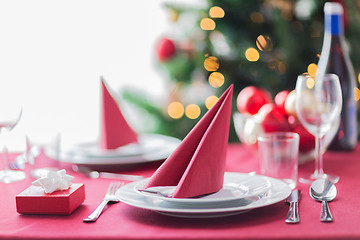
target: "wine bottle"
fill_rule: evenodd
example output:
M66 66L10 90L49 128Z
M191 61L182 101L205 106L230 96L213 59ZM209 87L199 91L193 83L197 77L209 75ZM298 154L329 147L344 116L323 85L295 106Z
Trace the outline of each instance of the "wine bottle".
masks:
M354 90L356 86L356 80L352 64L349 57L345 41L344 34L343 14L344 10L341 4L333 2L327 2L324 6L325 19L324 30L324 36L323 45L318 65L317 76L327 73L332 73L338 75L342 91L342 97L343 101L339 128L329 147L330 150L341 151L353 150L357 142L357 112L356 101L354 97Z

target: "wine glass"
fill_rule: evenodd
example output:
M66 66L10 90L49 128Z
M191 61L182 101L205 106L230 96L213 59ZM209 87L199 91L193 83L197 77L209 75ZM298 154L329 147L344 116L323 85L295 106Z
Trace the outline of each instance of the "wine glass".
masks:
M339 180L338 176L326 174L323 169L323 160L322 156L323 152L322 144L325 135L339 120L342 107L342 96L339 78L334 74L326 74L318 76L315 78L307 74L303 74L298 76L296 84L296 96L295 107L296 113L300 121L303 125L311 134L315 136L315 170L312 175L300 178L299 181L305 183L310 183L317 179L327 179L335 183Z
M22 171L9 169L8 156L8 150L5 144L4 136L5 132L10 132L18 123L21 117L22 113L22 107L14 102L8 99L8 101L0 101L0 136L2 139L2 145L1 149L2 153L2 170L0 170L0 182L9 183L25 179L25 173Z

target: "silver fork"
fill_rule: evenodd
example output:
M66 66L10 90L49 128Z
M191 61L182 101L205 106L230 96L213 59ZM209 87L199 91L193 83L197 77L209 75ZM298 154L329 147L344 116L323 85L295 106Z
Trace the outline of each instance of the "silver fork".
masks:
M115 195L116 191L122 186L125 184L122 182L111 182L108 189L106 194L103 200L100 204L88 217L83 219L84 222L95 222L98 218L102 212L105 206L110 202L119 202Z

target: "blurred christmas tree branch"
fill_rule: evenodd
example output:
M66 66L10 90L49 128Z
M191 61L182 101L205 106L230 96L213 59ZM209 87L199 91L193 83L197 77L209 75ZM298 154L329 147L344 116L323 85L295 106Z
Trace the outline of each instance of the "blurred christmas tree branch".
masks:
M195 7L177 4L169 2L164 5L169 13L171 24L171 32L164 37L160 38L156 48L159 69L168 83L168 99L161 106L157 106L144 97L142 93L138 93L127 90L123 95L127 100L148 113L156 123L153 131L181 138L185 136L203 115L230 84L234 84L233 111L236 111L236 96L244 87L252 85L261 87L269 91L273 96L280 91L294 89L297 76L308 71L308 67L318 62L323 40L323 6L325 1L307 0L259 0L255 1L243 0L207 0L204 7ZM360 34L360 5L358 1L345 1L340 1L345 7L345 25L350 54L357 75L360 70L360 46L357 41ZM232 127L230 141L237 141Z

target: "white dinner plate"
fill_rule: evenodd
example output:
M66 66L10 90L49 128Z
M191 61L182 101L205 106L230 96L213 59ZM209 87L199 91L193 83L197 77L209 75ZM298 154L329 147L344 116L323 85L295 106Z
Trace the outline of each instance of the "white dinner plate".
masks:
M157 198L162 200L176 203L181 204L216 204L216 205L231 201L237 200L245 197L249 197L262 194L270 189L271 185L270 181L266 177L257 175L251 176L247 174L240 174L225 173L224 178L223 188L219 191L215 193L200 197L194 198L173 198L164 196L159 194L142 191L138 191L147 183L148 179L141 180L134 187L136 192L149 198ZM159 189L160 191L165 190L168 192L173 192L176 187L174 186L172 187L157 187L150 189L155 190Z
M175 138L157 134L145 134L139 136L139 142L126 145L113 150L102 150L97 143L85 143L68 146L64 145L61 146L60 161L77 164L100 165L127 164L141 163L155 161L165 159L176 149L181 142L180 140Z
M284 182L280 180L268 177L260 176L268 180L271 185L268 191L266 191L260 194L241 198L236 200L224 202L222 204L215 206L211 204L185 204L185 205L174 202L166 201L158 198L150 197L138 193L138 191L134 188L139 181L130 183L124 186L117 191L116 195L119 200L126 204L136 207L155 211L165 215L175 216L175 217L198 218L206 218L228 216L238 214L257 208L268 206L284 200L290 195L291 191L290 187ZM247 174L237 173L225 173L234 178L238 177L241 178L245 177L244 174L248 177L253 177Z

